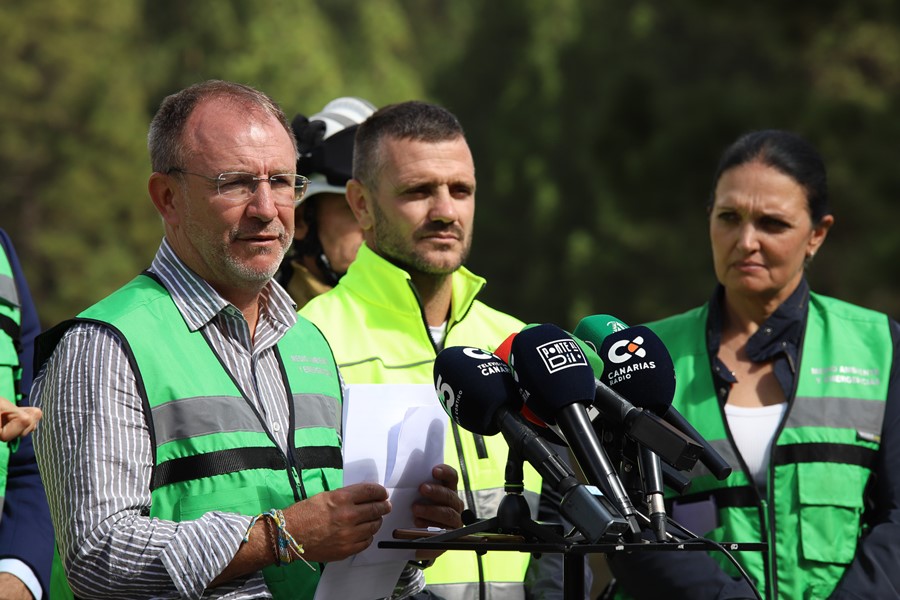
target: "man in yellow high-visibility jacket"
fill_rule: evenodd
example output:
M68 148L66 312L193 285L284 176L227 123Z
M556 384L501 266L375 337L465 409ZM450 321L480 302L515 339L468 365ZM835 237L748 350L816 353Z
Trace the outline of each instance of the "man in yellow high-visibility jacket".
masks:
M444 346L467 345L493 351L508 335L524 327L519 320L491 308L476 299L486 281L463 267L471 246L476 187L474 163L462 129L456 117L439 106L415 101L382 107L358 127L354 147L353 178L347 183L347 199L364 232L365 241L348 271L334 289L311 300L300 313L321 328L331 346L345 382L351 383L433 383L433 361ZM527 597L562 598L562 561L559 555L544 555L540 560L518 552L490 552L481 557L472 552L445 552L425 573L427 591L449 600L476 599L509 600ZM484 438L450 424L444 461L459 470L465 506L480 518L492 518L502 497L508 448L501 436ZM542 491L540 476L526 464L525 493L534 519L561 521L551 489Z

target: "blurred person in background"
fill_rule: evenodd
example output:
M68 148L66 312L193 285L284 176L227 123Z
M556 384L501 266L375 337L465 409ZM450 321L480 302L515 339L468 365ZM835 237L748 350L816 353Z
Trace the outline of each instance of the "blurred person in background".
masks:
M816 149L801 137L786 131L768 130L749 133L736 140L721 156L707 208L713 262L718 285L709 302L691 311L649 324L669 348L677 369L674 405L733 467L732 475L719 482L698 462L687 495L670 498L670 517L698 535L717 541L766 542L769 550L733 553L764 598L786 600L805 598L864 599L900 598L900 381L898 349L900 326L886 315L812 292L805 277L805 269L821 248L835 220L829 210L825 164ZM721 553L639 552L609 557L618 586L634 598L711 599L754 598L753 591Z
M358 125L374 112L375 107L366 100L353 97L341 97L328 102L321 111L308 118L301 114L293 119L292 126L298 145L297 172L310 180L308 191L298 202L295 214L295 228L294 241L276 277L300 309L312 298L331 289L347 270L363 240L363 232L345 198L346 183L352 177L352 158L354 137Z
M12 243L5 231L0 230L0 507L0 600L38 600L48 597L54 540L48 505L29 433L35 428L41 417L41 410L28 405L31 390L34 341L40 330L39 319Z

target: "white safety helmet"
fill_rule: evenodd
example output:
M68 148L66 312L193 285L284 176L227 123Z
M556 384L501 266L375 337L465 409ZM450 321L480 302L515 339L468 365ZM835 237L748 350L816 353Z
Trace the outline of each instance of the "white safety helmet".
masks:
M355 97L340 97L327 103L321 111L307 118L303 115L298 115L293 119L292 126L298 143L299 157L297 165L297 172L309 178L311 183L301 202L318 194L328 192L341 194L345 192L347 182L352 176L352 157L354 136L357 126L367 119L377 109L374 105L363 99Z

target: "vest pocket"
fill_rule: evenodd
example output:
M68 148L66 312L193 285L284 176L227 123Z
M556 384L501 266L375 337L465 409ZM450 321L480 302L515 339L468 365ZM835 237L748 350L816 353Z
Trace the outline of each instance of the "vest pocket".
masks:
M808 560L830 563L849 564L854 557L860 530L860 521L863 508L863 492L870 471L854 465L830 463L799 463L797 467L799 498L799 521L801 555Z

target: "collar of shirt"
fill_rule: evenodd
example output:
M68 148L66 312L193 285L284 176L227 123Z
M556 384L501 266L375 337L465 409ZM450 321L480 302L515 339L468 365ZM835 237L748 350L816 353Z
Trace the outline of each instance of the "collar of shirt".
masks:
M749 358L755 362L774 361L775 374L787 399L793 390L809 299L809 285L804 278L788 299L762 324L757 332L748 340L746 348ZM718 285L709 303L709 314L707 324L707 342L714 379L722 402L727 398L727 391L736 380L730 371L718 357L718 352L721 342L724 286Z
M164 238L149 270L158 276L169 292L191 331L198 331L218 315L223 313L227 316L243 318L240 311L215 291L210 284L191 270L175 253L168 241ZM272 280L263 289L260 300L260 321L264 321L282 334L297 322L296 306L282 287Z

